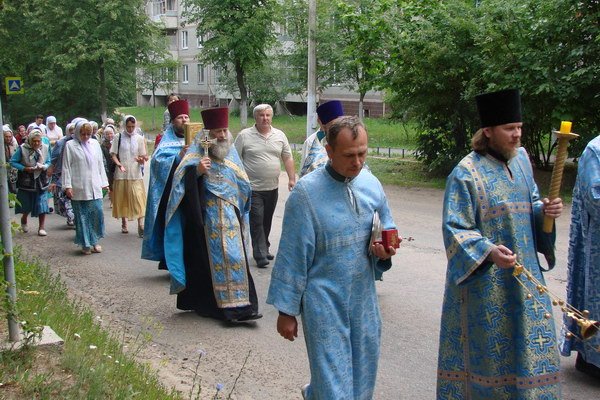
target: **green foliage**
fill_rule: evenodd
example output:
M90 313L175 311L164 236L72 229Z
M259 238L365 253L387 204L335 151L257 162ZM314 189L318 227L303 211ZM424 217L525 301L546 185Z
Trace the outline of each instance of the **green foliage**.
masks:
M379 86L381 78L386 66L385 40L389 35L390 26L387 19L387 14L391 8L391 0L361 0L349 2L336 2L334 10L334 28L336 35L337 45L340 50L337 54L336 64L339 68L339 77L349 90L357 90L362 101L367 91L375 89ZM363 109L359 106L359 117L362 117Z
M168 43L163 33L155 30L151 41L152 45L139 61L139 66L136 76L136 82L138 91L148 90L152 92L152 97L154 101L153 107L155 107L156 98L155 94L156 90L162 90L166 92L172 92L174 87L177 83L177 76L176 72L180 65L179 61L172 58L168 50Z
M576 131L584 135L582 139L573 143L571 155L579 155L588 141L599 133L600 84L598 78L600 71L600 3L596 1L556 0L540 2L534 0L524 1L504 1L494 0L483 2L480 11L481 29L477 43L485 63L491 67L482 71L482 81L489 82L488 89L511 86L520 88L523 96L524 128L523 142L530 154L539 155L533 159L540 166L548 166L550 142L548 134L559 127L561 120L572 120Z
M247 76L249 71L261 68L267 58L269 50L276 41L274 29L275 16L278 12L278 3L274 0L183 0L182 4L184 8L183 16L190 22L197 24L197 35L204 38L202 51L197 58L205 64L210 64L220 69L224 75L233 72L239 93L242 123L246 125L248 89Z
M145 0L106 0L101 2L96 0L6 0L0 12L0 43L0 76L15 75L24 78L25 95L11 96L7 99L7 108L13 124L30 122L37 113L56 115L60 123L79 115L96 118L120 104L131 103L135 97L135 66L150 46L149 41L155 28L144 12Z
M389 64L385 84L396 119L419 121L423 133L419 139L418 155L430 168L444 173L460 158L469 151L469 139L479 126L474 101L475 94L518 86L522 95L524 122L522 142L538 166L548 167L551 144L549 133L565 119L574 120L574 130L585 136L572 147L572 155L578 155L585 144L599 133L600 86L597 79L600 67L600 32L599 28L600 6L598 1L552 0L541 2L534 0L488 0L476 3L462 0L409 0L397 2L398 7L393 10L393 34L389 41Z

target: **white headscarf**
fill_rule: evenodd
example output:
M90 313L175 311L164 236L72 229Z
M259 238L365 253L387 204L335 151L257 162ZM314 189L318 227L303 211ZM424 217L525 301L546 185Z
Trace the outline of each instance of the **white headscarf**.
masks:
M80 136L81 128L86 124L91 125L87 119L83 118L77 118L74 122L75 124L74 139L78 141L84 151L85 156L89 166L91 166L93 162L93 156L90 145L89 146L89 141L92 140L91 137L86 141L82 141Z
M129 152L132 158L138 157L138 139L137 137L138 135L136 127L131 134L127 131L126 126L126 122L129 118L133 119L137 128L137 121L135 117L131 115L126 115L124 119L124 129L121 135L121 147L124 152Z

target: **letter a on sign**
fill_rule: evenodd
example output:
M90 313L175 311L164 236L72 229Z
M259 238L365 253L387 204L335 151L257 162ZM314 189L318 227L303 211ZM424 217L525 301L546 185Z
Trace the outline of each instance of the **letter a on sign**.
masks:
M6 94L8 95L19 94L23 94L24 92L23 83L21 77L6 77L5 80Z

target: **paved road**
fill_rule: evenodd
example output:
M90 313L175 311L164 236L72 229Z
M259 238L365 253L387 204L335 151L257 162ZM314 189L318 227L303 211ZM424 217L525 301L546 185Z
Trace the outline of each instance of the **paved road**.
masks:
M291 343L279 337L275 330L276 310L264 304L269 282L271 269L252 269L264 316L257 324L245 327L227 327L218 322L175 310L175 297L168 295L169 274L157 270L155 263L139 259L141 240L134 234L121 234L118 221L110 216L110 207L105 203L107 236L102 242L105 252L83 257L72 241L74 232L66 226L62 218L52 215L47 222L48 237L41 238L32 233L16 235L16 242L31 250L63 277L73 295L87 303L112 331L119 335L125 332L129 350L136 347L135 339L141 331L151 333L151 341L137 356L159 369L162 380L188 394L192 383L199 348L207 352L197 369L203 385L203 398L211 398L217 383L225 384L224 394L228 394L239 374L232 399L301 399L299 388L308 381L309 373L303 338ZM445 273L445 261L440 228L441 208L443 193L438 190L385 187L401 236L414 236L415 241L404 243L393 261L394 266L377 285L383 321L382 352L375 399L433 399L435 395L435 378L439 325ZM563 358L563 399L585 400L600 398L600 383L592 381L573 370L574 358ZM567 218L563 218L558 231L558 267L546 275L550 289L564 294L566 272L566 253L568 234ZM286 178L282 173L279 205L275 217L271 242L276 244L280 235L283 205L287 197Z

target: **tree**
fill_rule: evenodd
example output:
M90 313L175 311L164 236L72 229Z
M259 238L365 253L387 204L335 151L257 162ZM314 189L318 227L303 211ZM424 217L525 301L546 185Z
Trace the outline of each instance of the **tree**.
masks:
M278 3L274 0L183 0L184 16L188 22L196 24L198 36L204 38L203 51L197 56L202 62L220 68L225 76L230 70L235 73L237 88L240 100L240 116L242 127L247 126L248 90L247 76L249 71L258 69L263 65L276 38L274 30L275 23L278 12Z
M77 115L98 116L105 118L110 108L132 102L135 97L135 71L138 61L149 48L153 30L157 29L150 21L144 12L145 0L5 0L0 15L4 29L0 30L0 39L3 43L1 56L12 58L11 63L2 64L2 75L17 72L22 76L26 85L26 94L18 99L11 99L10 104L14 111L23 113L16 118L42 113L53 113L63 120Z
M540 2L534 0L524 1L509 0L505 1L492 0L481 3L480 11L480 31L476 42L483 61L488 67L482 72L482 79L488 82L488 89L511 86L521 88L524 111L524 127L523 142L538 167L549 168L552 145L551 130L558 129L561 119L573 119L575 128L585 136L571 144L571 154L577 156L590 139L598 134L600 118L597 111L600 107L600 84L598 80L600 69L600 29L598 22L600 15L600 2L594 1L559 0Z
M282 0L282 6L285 10L285 14L280 22L285 28L288 41L281 55L282 59L286 66L287 72L289 93L306 94L307 89L308 63L307 65L308 51L308 2L304 0ZM342 48L338 42L338 33L336 29L335 19L336 3L324 1L317 1L317 28L316 35L317 49L317 92L321 93L324 89L335 84L343 84L347 78L343 75L339 64L342 57Z
M473 18L474 8L461 1L413 0L391 11L390 20L395 22L391 30L393 34L388 43L388 68L384 83L390 94L388 100L392 107L394 118L416 120L423 132L418 138L417 157L426 163L431 171L446 174L469 149L469 136L476 128L477 121L472 96L477 90L474 86L481 68L474 42L474 36L477 26Z
M171 92L173 87L177 84L177 77L176 72L180 65L179 61L173 59L169 54L166 40L164 36L160 36L153 39L154 47L139 61L136 77L138 91L150 90L152 94L153 108L156 108L156 90L162 90L165 92ZM155 129L154 112L152 115L152 129Z
M364 117L363 101L367 92L377 88L385 70L386 62L385 40L389 35L389 25L387 19L387 14L391 8L391 3L387 0L357 0L359 1L343 2L339 1L335 4L334 21L335 37L341 50L336 61L340 72L339 76L349 90L357 90L359 94L359 119Z
M559 0L488 0L474 3L466 0L406 0L393 13L393 36L389 42L389 67L385 82L396 117L416 119L424 131L419 137L418 155L431 169L446 173L469 149L469 138L479 126L473 99L479 93L506 88L516 87L521 90L524 120L522 141L534 163L539 167L549 167L552 144L551 131L558 128L561 119L571 119L584 138L574 143L571 154L577 156L590 138L598 135L600 122L600 84L597 78L600 71L600 28L597 22L600 16L599 1Z

